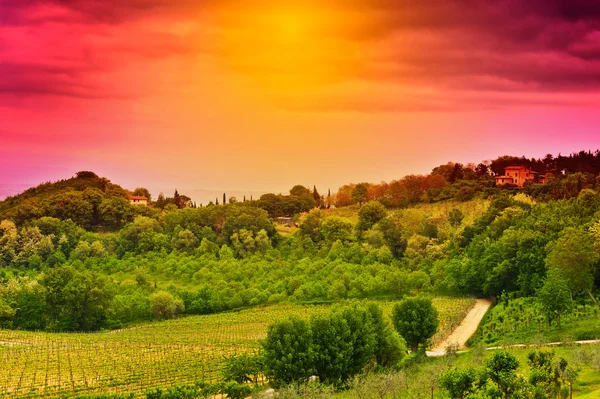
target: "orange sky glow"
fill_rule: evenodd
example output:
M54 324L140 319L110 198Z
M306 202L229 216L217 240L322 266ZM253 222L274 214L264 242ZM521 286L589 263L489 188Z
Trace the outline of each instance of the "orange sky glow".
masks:
M504 154L534 156L600 148L600 7L582 0L569 3L509 0L502 2L469 0L465 2L349 0L343 1L208 0L204 1L124 0L118 3L93 0L48 1L8 0L0 4L0 151L0 196L14 193L36 183L70 177L78 170L91 170L131 189L140 186L169 194L172 189L236 190L285 192L295 184L316 185L323 192L350 182L392 180L411 173L425 173L446 161L477 162Z

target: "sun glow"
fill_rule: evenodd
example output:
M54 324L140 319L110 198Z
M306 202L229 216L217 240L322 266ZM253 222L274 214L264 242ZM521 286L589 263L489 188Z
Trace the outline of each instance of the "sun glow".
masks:
M343 19L339 12L305 4L285 7L274 5L254 13L244 13L243 18L225 19L220 22L227 26L220 38L220 48L229 67L248 77L262 88L276 94L299 95L306 91L330 82L338 77L342 58L346 59L343 67L351 68L353 50L348 47L348 43L339 36Z

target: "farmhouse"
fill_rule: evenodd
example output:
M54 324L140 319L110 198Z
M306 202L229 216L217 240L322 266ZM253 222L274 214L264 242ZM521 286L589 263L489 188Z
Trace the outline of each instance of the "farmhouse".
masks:
M136 205L142 205L147 206L148 204L148 198L144 196L130 196L130 203Z
M509 166L505 168L505 174L501 176L495 176L496 185L503 185L510 184L515 185L519 187L523 187L527 181L533 182L537 173L532 171L531 168L524 166Z

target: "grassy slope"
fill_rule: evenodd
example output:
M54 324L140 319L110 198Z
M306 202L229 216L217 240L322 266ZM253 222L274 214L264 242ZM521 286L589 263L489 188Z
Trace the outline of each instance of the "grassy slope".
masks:
M580 309L578 314L563 315L560 328L554 323L550 326L536 320L541 318L535 307L524 305L522 311L512 309L511 313L506 311L504 304L500 303L490 310L481 323L475 335L470 341L473 344L481 340L487 345L544 343L555 342L567 342L579 340L600 339L600 322L594 316L594 306L586 306L584 311ZM524 301L523 299L513 300L513 304L518 304ZM520 319L515 321L515 316Z
M455 357L437 358L427 359L424 363L413 366L407 371L394 372L384 376L376 375L369 375L353 382L350 390L333 394L329 393L313 395L314 398L357 399L365 399L385 397L392 397L396 399L431 398L431 385L435 386L434 399L448 399L447 395L436 382L439 375L445 370L451 367L467 368L465 367L481 368L487 359L492 356L492 351L480 351L461 354ZM579 399L596 399L600 397L600 370L593 369L590 365L580 364L581 370L573 391L573 397ZM574 360L580 351L587 351L598 350L598 347L585 347L567 346L554 349L556 361L562 357L573 364ZM530 370L527 364L527 355L532 349L512 349L508 351L512 353L519 359L520 367L517 372L525 378L529 375ZM304 396L291 394L284 397L288 399L296 399Z

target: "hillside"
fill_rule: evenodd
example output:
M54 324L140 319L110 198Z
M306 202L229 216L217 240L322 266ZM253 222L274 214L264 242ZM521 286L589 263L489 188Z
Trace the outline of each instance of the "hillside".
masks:
M0 219L9 219L20 225L27 221L44 217L52 217L64 220L70 219L79 226L85 228L102 225L114 227L119 227L121 224L119 219L128 218L127 213L133 213L128 208L128 198L131 192L105 178L100 177L92 172L79 172L72 178L55 182L44 183L29 189L18 195L6 198L4 201L0 201Z
M123 196L101 193L95 177L77 179L27 192L18 201L16 218L33 202L64 213L0 221L0 328L48 332L75 332L143 326L151 320L175 319L185 315L207 315L273 305L337 304L346 300L377 300L400 301L407 297L497 297L503 305L493 311L475 339L495 345L510 339L552 339L566 335L597 337L596 303L600 285L600 194L589 180L577 186L578 174L563 177L560 184L575 191L565 198L548 199L527 195L527 189L476 192L471 199L417 202L402 208L386 208L381 201L368 201L346 207L316 208L316 197L309 189L296 185L288 196L267 195L258 200L200 207L178 207L169 199L159 198L164 207L132 207ZM298 211L310 207L310 211L296 214L286 235L279 234L274 216L291 209ZM102 195L98 208L100 224L94 225L93 209L82 205L90 192ZM198 377L198 362L191 369L170 370L165 385L187 374ZM215 342L201 344L209 363L214 360ZM69 347L66 353L90 354L89 348ZM144 373L148 359L144 357L132 372ZM24 367L20 375L32 379L38 376ZM183 363L190 361L187 355L174 351ZM78 382L70 376L71 389ZM158 358L171 355L165 349ZM131 210L118 216L118 209ZM156 346L146 350L150 357ZM123 354L132 349L122 346ZM166 332L158 341L170 337ZM596 374L587 380L597 381Z

